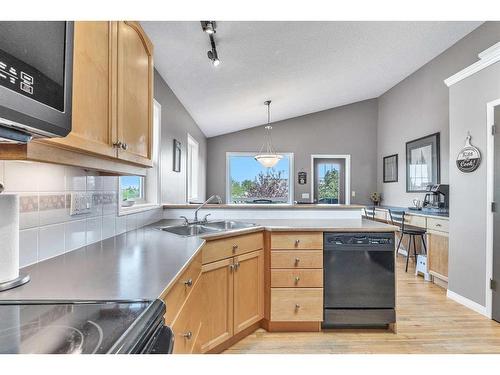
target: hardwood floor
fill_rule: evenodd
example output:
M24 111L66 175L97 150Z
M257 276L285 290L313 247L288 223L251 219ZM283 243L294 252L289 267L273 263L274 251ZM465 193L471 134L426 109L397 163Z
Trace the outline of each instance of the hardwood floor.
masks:
M409 353L432 354L457 353L500 353L500 324L481 315L447 298L445 290L414 275L414 265L410 264L409 273L404 272L403 256L398 256L397 267L398 285L397 289L398 319L397 334L383 330L337 330L315 333L270 333L260 329L228 349L224 353L240 354L245 353L356 353Z

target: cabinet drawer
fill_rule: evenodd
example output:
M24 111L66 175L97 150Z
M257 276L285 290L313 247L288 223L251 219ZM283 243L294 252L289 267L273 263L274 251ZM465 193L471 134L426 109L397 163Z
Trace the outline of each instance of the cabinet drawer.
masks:
M291 288L323 288L323 269L271 269L271 287L273 288L277 287L284 288L284 287Z
M166 305L165 324L169 326L176 317L192 290L201 273L201 253L194 258L166 295L163 299Z
M321 250L323 249L323 232L283 232L281 233L271 233L271 249L298 249Z
M449 230L449 221L444 219L428 218L427 219L427 229L439 231L444 232L448 232Z
M271 321L279 321L283 322L290 321L323 321L323 288L308 289L292 288L281 289L271 288L271 313L270 315Z
M405 215L405 221L408 225L416 227L426 228L426 219L425 217L413 215L409 214L410 215Z
M174 333L174 348L173 353L183 353L185 354L192 353L198 338L201 329L202 309L201 295L202 291L200 279L193 287L193 289L178 315L171 326Z
M287 268L291 269L296 268L323 268L323 252L320 250L308 250L304 251L290 250L273 250L271 253L271 268Z
M207 241L202 250L202 262L205 264L254 251L259 250L263 248L263 233L261 232L244 235L217 240Z

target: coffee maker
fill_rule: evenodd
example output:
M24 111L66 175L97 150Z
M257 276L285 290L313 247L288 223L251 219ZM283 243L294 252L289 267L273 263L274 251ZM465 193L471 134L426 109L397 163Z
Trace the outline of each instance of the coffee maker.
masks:
M449 209L449 185L443 184L436 184L432 185L427 185L426 192L423 204L423 208L440 209Z

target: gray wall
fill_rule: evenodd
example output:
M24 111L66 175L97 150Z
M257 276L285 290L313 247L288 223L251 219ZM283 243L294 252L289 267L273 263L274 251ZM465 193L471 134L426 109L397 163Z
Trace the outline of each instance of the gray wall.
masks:
M275 148L282 152L294 152L294 180L295 200L301 199L301 193L310 192L311 154L351 154L351 190L356 192L356 197L351 199L351 203L368 203L370 193L376 190L377 106L377 99L372 99L328 110L273 123L272 137ZM208 140L207 194L219 194L225 198L225 175L226 153L231 151L258 152L264 140L264 130L262 126L207 139ZM306 171L308 175L308 185L297 185L297 175L298 171Z
M450 218L449 241L450 245L449 262L449 289L485 307L486 301L486 234L487 204L487 164L486 159L488 130L486 104L500 98L500 63L497 63L450 87L450 102L449 106L450 120L450 152L452 156L449 161L450 173ZM464 145L468 130L472 136L472 144L482 152L483 161L479 168L473 173L462 173L455 167L455 157Z
M187 135L188 133L199 142L199 161L200 165L199 176L199 195L200 199L204 199L206 191L206 166L207 144L206 138L190 115L163 79L159 73L155 69L154 78L154 97L158 101L162 108L161 119L162 124L161 135L161 161L162 165L161 184L161 203L185 203L187 194L186 159ZM173 139L179 140L182 145L182 161L181 172L175 172L172 170L173 160Z
M378 149L377 153L378 167L378 189L382 194L384 204L391 205L408 206L414 198L420 195L416 193L406 193L405 168L405 142L436 132L441 132L441 183L449 183L449 160L450 156L449 137L449 117L448 108L449 98L448 89L442 81L477 60L477 54L500 40L500 22L486 22L478 28L420 69L379 97L378 137ZM399 181L395 183L383 183L382 168L382 157L399 153Z

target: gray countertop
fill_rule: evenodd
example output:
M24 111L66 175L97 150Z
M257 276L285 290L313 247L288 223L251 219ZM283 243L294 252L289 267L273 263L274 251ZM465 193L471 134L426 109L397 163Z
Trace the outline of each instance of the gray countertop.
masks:
M441 209L423 208L420 210L412 209L408 207L403 207L391 206L382 205L378 206L375 206L376 209L404 211L407 214L415 215L420 216L430 217L449 218L449 211L446 209Z
M26 285L0 293L0 300L151 300L159 297L166 288L170 287L200 249L205 240L201 237L180 237L155 228L181 222L176 220L163 220L153 224L67 253L22 269L22 271L31 275L31 281ZM280 231L349 231L382 232L393 231L395 227L385 224L368 220L345 219L319 220L300 219L296 220L282 219L271 220L247 220L258 225L257 227L205 236L210 239L263 230Z

